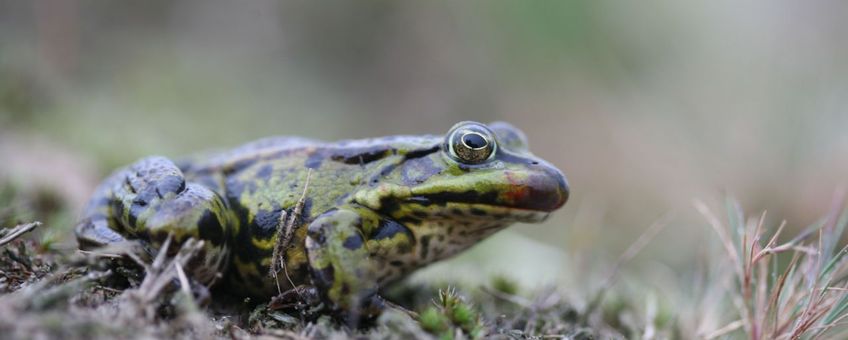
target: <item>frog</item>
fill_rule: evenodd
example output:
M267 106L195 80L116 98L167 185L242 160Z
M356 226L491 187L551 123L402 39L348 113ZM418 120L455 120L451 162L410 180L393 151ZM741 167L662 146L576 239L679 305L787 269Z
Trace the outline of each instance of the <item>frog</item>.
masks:
M203 247L187 269L193 279L207 286L225 285L230 293L265 300L300 287L311 287L328 307L349 320L374 318L386 308L387 302L380 296L381 289L422 267L460 253L513 223L540 223L567 202L570 190L565 176L558 168L530 153L525 133L507 122L483 123L464 121L453 126L445 135L400 135L376 138L328 142L298 137L268 137L225 151L209 152L174 161L162 156L149 156L111 174L96 189L74 231L80 247L87 250L133 240L154 253L167 244L175 246L192 239L203 241ZM280 233L287 223L291 233Z

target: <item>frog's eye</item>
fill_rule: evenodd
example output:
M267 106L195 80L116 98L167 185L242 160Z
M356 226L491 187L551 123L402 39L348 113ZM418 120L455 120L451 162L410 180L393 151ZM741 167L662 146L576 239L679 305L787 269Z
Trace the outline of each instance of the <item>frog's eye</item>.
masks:
M447 150L451 157L460 162L468 164L479 164L491 159L495 152L496 148L496 143L492 133L488 128L481 124L472 122L464 122L456 125L447 136L446 143Z

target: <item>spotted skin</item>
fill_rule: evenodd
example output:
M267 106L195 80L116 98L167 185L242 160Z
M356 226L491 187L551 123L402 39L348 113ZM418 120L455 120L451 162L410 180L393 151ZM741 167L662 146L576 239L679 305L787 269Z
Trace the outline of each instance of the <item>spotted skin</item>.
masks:
M177 245L191 237L206 241L201 259L190 268L195 278L210 285L223 277L236 293L264 299L303 284L315 286L330 307L351 320L378 315L384 306L378 289L427 264L450 257L515 222L541 222L568 199L568 185L560 170L529 153L524 135L509 124L461 122L445 136L398 136L327 143L299 138L278 137L265 139L228 151L197 156L175 163L163 157L148 157L114 173L99 186L75 231L81 248L87 249L128 239L140 239L151 251L159 248L170 233ZM268 276L282 216L290 216L301 196L305 201L299 219L295 220L292 240L282 252L284 275ZM481 140L474 136L472 147L461 143L468 132L484 138L486 148L476 148ZM309 190L303 190L309 175ZM455 148L469 148L457 154Z

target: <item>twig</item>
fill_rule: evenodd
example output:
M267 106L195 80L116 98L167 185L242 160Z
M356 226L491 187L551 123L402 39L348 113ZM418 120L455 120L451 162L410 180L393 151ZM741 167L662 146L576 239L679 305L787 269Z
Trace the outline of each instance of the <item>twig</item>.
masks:
M277 228L277 240L273 249L269 271L269 275L277 279L277 272L281 262L280 255L287 246L284 242L286 231L289 227L289 222L287 210L282 209L279 218ZM277 282L278 290L279 292L279 282Z
M101 257L119 259L123 258L123 256L118 254L104 253L96 251L91 251L78 249L75 251L81 254L88 255L96 257Z
M277 240L272 255L272 259L269 271L269 276L273 277L277 283L278 289L278 293L281 293L277 276L278 269L283 261L282 256L283 252L289 247L294 233L295 225L300 217L305 204L306 197L308 190L311 177L311 169L308 170L306 178L301 196L292 210L291 214L287 214L285 210L282 210L278 224L277 233Z
M0 239L0 246L3 246L7 244L23 234L31 231L43 223L37 221L35 222L19 225L13 228L9 231L7 235Z
M190 286L188 279L185 273L181 264L177 262L174 265L182 290L187 296L191 297L191 293Z

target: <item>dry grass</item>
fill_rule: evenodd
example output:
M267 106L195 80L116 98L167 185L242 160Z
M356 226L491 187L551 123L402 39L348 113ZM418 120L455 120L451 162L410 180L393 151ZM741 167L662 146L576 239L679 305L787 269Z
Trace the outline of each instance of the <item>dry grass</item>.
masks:
M837 248L848 220L848 214L842 212L842 199L838 199L826 218L803 230L800 234L782 244L778 242L786 225L785 220L770 233L765 225L766 212L755 218L746 218L738 204L731 201L728 205L728 220L725 224L704 203L696 202L696 208L704 215L720 238L728 264L726 271L732 273L733 283L727 283L726 296L732 303L738 318L717 329L702 331L699 336L709 339L730 335L739 335L752 340L767 339L814 339L846 336L845 319L848 315L848 265L844 258L847 248ZM715 285L724 280L716 280Z

